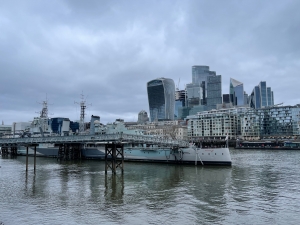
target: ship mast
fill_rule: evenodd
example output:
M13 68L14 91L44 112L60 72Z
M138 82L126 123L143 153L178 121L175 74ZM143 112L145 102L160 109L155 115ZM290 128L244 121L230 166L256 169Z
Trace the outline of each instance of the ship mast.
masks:
M40 127L44 133L48 128L48 101L46 96L46 100L39 104L42 104L43 106L41 111L40 112L39 123Z
M85 115L85 110L87 106L86 105L86 101L84 100L84 96L82 92L81 96L81 100L78 104L78 102L75 102L75 103L80 105L80 114L79 129L79 134L83 134L85 130L85 126L84 121L85 117L86 113Z

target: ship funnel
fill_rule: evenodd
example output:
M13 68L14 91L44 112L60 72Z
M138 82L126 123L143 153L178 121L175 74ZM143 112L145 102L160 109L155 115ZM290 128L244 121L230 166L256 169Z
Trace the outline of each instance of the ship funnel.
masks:
M98 121L100 121L100 117L98 116L93 115L91 116L90 129L90 135L94 135L95 133L95 123L96 119Z

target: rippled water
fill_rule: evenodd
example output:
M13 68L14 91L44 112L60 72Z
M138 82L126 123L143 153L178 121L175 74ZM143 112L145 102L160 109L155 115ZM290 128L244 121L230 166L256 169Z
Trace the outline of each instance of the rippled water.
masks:
M203 167L156 164L130 163L125 162L125 171L123 176L119 172L115 177L110 173L104 175L105 162L95 161L70 162L60 163L55 159L37 158L37 170L35 176L33 170L33 158L30 158L29 172L25 173L25 156L14 159L0 157L0 222L6 225L25 224L136 224L281 224L300 224L300 218L300 164L300 151L252 151L231 150L233 167Z

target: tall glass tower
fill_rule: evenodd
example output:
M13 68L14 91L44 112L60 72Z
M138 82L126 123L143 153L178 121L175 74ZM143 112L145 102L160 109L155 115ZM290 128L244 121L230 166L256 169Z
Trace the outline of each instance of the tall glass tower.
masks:
M241 106L245 104L244 99L244 90L243 83L232 78L230 78L230 94L232 94L233 98L233 105Z
M196 66L192 66L192 84L187 84L187 89L190 89L190 93L192 88L196 90L192 91L195 93L199 93L199 96L196 97L199 98L199 104L197 105L207 105L208 89L208 78L212 76L216 77L216 73L215 71L211 71L209 70L209 66L205 66L195 65ZM188 95L188 102L190 101L189 97L190 99L189 92ZM221 93L218 97L222 98L222 97ZM196 106L194 105L187 105L190 106ZM194 96L191 98L195 98ZM200 91L199 89L200 87ZM192 100L193 103L193 99Z
M222 104L222 79L221 75L217 75L215 76L208 76L207 79L207 99L206 104L207 102L208 109L216 109L216 105L218 104Z
M261 108L267 106L268 104L267 94L267 90L266 81L261 81L259 84L260 91L261 103Z
M273 92L271 89L271 87L267 87L266 82L267 81L261 81L258 86L255 86L251 94L249 99L250 101L249 103L250 107L257 109L262 108L269 106L273 106L274 104L274 97Z
M149 106L150 116L151 122L161 120L174 120L175 97L175 84L173 80L168 78L160 78L149 81L147 84L147 89Z

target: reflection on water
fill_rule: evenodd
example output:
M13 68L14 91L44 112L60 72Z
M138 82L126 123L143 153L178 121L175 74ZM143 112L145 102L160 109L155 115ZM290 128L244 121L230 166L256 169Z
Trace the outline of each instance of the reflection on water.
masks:
M258 224L283 223L294 224L300 219L299 214L299 167L300 152L268 151L242 151L232 150L233 167L202 167L175 165L134 163L125 163L125 173L114 175L110 173L106 175L104 162L98 161L58 162L54 159L38 158L36 175L33 171L33 158L29 159L29 172L25 172L26 157L0 159L0 209L0 219L5 225L14 224ZM13 211L19 217L10 217Z

